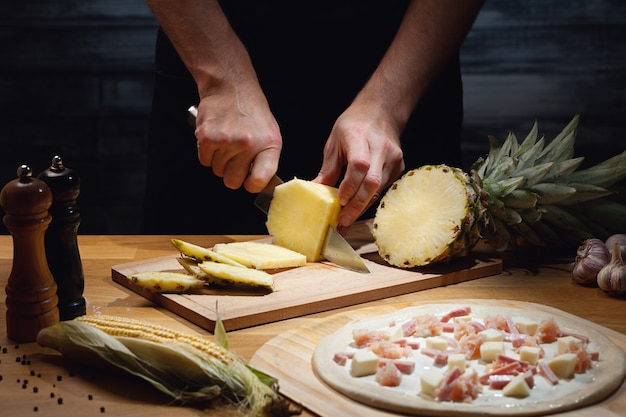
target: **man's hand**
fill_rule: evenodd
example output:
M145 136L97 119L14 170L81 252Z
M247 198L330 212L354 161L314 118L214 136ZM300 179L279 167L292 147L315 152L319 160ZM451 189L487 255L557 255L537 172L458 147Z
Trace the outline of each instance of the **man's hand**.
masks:
M215 175L222 177L225 185L232 189L238 189L243 185L248 192L257 193L266 185L277 170L282 144L281 134L277 123L268 106L265 98L260 91L243 91L233 88L219 89L218 93L204 97L199 103L196 132L199 162L212 169Z
M343 207L339 219L340 230L347 228L369 207L377 201L384 189L400 176L405 166L399 140L399 131L379 106L355 102L338 118L324 147L324 159L320 172L314 181L330 185L336 184L340 177L344 166L346 167L345 175L339 186L339 198Z

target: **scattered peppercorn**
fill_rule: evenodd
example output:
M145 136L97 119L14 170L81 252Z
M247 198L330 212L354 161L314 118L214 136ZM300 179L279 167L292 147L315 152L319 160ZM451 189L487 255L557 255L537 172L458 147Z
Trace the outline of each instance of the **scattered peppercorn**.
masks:
M33 409L34 412L37 412L38 411L38 407L36 405Z
M38 392L38 387L34 386L33 388L33 392L36 393Z
M100 407L100 412L103 413L105 412L105 407Z
M89 394L88 397L89 400L92 400L93 399L93 395L91 394Z
M56 379L58 380L56 381L61 381L62 380L62 376L61 375L57 375Z
M63 404L63 398L61 397L60 396L57 400L57 402L59 405Z
M34 376L35 375L35 371L33 370L31 370L30 373L31 376Z
M55 397L55 393L53 392L50 393L50 398L54 398Z

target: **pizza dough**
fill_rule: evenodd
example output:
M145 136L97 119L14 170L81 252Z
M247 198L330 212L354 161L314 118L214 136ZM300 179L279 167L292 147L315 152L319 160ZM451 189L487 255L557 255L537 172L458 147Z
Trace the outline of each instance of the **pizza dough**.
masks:
M599 351L599 360L593 362L592 368L570 380L562 380L553 387L540 376L535 376L535 385L530 396L522 399L505 397L500 390L491 390L485 387L482 394L471 403L441 402L420 395L420 374L425 370L433 367L433 359L415 352L410 360L416 360L415 372L411 375L404 375L399 387L384 387L375 382L374 375L356 378L351 375L349 365L341 366L333 361L334 353L348 351L353 340L352 331L356 329L387 329L392 321L399 324L413 317L425 314L434 314L440 317L449 312L466 305L450 304L431 304L399 310L389 314L358 320L348 324L321 340L315 349L312 360L313 370L320 379L335 390L356 401L385 410L417 415L450 416L464 416L480 414L495 416L500 415L532 416L550 414L590 405L611 395L622 383L626 374L626 354L599 331L571 318L536 310L484 305L471 305L473 317L479 320L487 316L502 316L525 317L539 322L553 318L561 330L584 335L590 338L590 351ZM480 368L478 361L472 361L471 367Z

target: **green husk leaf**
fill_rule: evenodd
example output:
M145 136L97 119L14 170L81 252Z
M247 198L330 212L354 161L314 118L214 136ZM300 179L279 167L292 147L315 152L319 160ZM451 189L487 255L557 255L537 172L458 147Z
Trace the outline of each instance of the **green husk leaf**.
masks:
M216 321L214 333L215 342L222 347L227 350L229 349L229 343L228 338L223 322L220 317L218 305L218 301L216 299L216 307L215 305L216 313Z

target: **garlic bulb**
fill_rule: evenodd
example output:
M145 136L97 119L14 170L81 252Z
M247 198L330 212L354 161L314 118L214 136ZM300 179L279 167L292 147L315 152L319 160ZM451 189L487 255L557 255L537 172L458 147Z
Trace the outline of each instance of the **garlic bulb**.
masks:
M593 238L584 241L582 245L578 249L572 273L573 281L578 284L592 286L597 285L597 274L603 267L609 263L611 256L608 249L602 240Z
M605 242L605 244L609 249L613 247L613 243L617 242L620 246L620 253L622 257L622 259L626 259L626 234L614 234L609 237Z
M613 243L611 260L606 266L601 269L597 276L597 282L599 287L610 295L620 295L626 292L626 267L620 253L619 242Z

